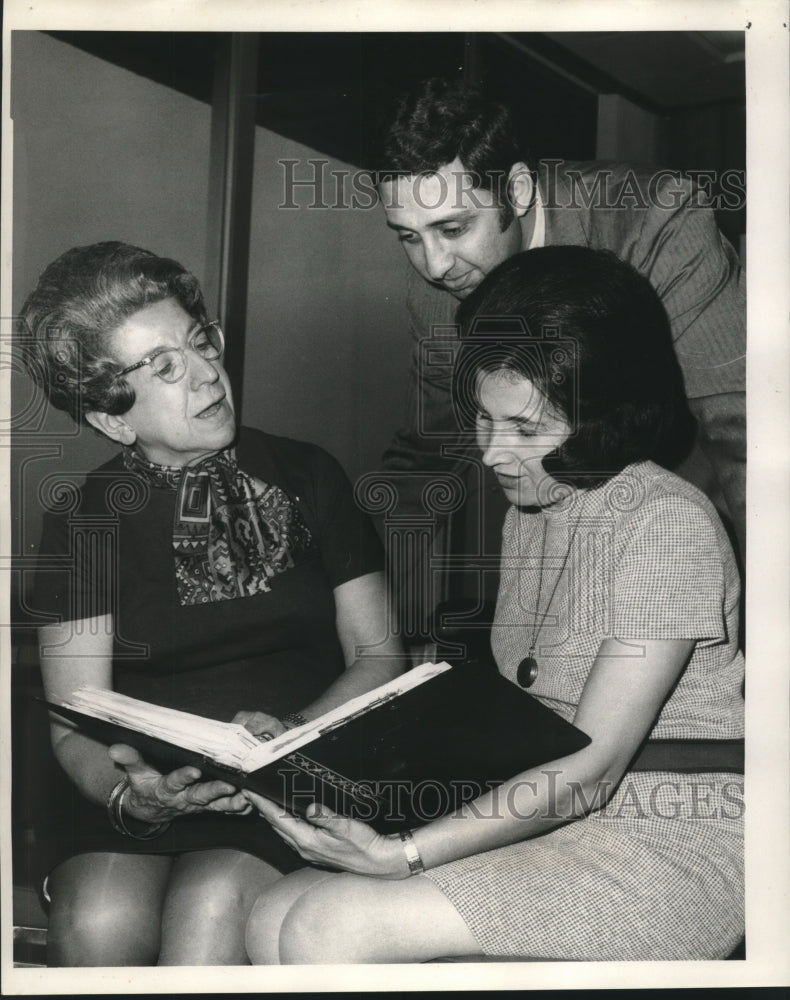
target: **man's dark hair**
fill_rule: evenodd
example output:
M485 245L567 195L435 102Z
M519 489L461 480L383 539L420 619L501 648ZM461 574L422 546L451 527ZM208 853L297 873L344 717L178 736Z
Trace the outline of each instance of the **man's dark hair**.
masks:
M76 422L84 422L87 411L101 411L116 415L127 412L135 402L135 393L125 378L115 378L120 365L109 353L109 335L133 314L149 304L173 297L198 322L206 321L206 311L198 280L177 262L132 245L113 240L70 249L48 265L22 307L19 324L23 358L32 379L43 388L52 405L69 413Z
M510 169L516 162L527 162L526 154L521 148L510 112L506 105L487 98L481 91L451 80L430 78L400 98L380 146L377 178L378 182L395 179L400 176L434 172L458 158L472 177L474 187L493 191L498 206L508 209L507 182Z
M692 441L695 424L687 406L682 375L673 347L668 319L658 295L647 280L611 252L573 246L553 246L518 253L496 267L461 305L457 314L463 340L453 373L453 397L460 423L468 425L468 417L477 410L476 387L478 373L503 371L532 382L552 407L564 416L572 428L568 441L542 461L545 471L557 480L583 489L598 486L633 462L650 459L670 468L686 453Z

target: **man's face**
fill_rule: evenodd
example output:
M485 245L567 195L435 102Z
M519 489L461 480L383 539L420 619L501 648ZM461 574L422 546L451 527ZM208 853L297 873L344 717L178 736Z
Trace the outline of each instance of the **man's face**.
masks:
M472 180L460 160L456 159L433 174L410 175L380 184L380 194L389 227L395 231L413 267L427 281L448 291L459 300L468 296L494 267L522 249L522 232L518 219L526 210L526 202L517 201L517 207L508 211L504 230L502 207L496 203L494 193L484 188L472 188Z

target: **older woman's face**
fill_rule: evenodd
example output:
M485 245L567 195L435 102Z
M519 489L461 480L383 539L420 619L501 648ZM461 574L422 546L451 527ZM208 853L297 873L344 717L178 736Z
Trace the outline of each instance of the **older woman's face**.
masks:
M150 365L145 365L124 376L135 391L135 404L122 417L133 434L135 445L151 462L179 466L191 464L229 445L235 435L235 416L231 390L227 374L219 360L207 361L190 349L185 349L187 371L179 382L167 383L155 374ZM122 368L130 365L159 350L175 347L185 348L189 337L199 325L173 297L146 306L134 314L110 335L109 350Z

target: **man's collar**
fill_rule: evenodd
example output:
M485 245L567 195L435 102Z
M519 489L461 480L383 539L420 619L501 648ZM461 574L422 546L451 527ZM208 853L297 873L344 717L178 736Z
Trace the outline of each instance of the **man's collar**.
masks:
M589 239L585 226L590 210L584 215L582 208L573 198L570 183L566 173L566 161L558 160L549 160L538 164L538 193L543 205L544 223L544 232L543 245L589 245ZM588 165L581 163L573 163L569 165L580 168Z
M531 249L543 247L545 243L545 211L539 187L536 182L534 202L532 209L533 220L534 220L531 236L525 249Z
M520 219L522 237L521 244L521 250L528 250L544 246L545 242L545 211L544 204L537 182L535 185L533 202L528 210Z

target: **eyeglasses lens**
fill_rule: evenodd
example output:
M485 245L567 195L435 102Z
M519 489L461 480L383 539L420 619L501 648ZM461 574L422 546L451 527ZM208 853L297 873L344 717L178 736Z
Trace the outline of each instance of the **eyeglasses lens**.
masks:
M204 360L216 360L221 356L224 346L223 337L219 325L215 323L204 326L198 330L190 340L189 347ZM163 351L152 360L152 364L155 374L167 382L177 382L184 376L186 368L185 353L181 350Z
M185 372L185 363L183 355L180 351L173 350L171 351L165 351L156 356L151 362L154 373L165 381L170 382L175 382L181 379Z
M210 360L218 358L222 353L224 346L223 338L220 327L217 323L210 323L200 329L195 335L191 343L191 347L205 359Z

